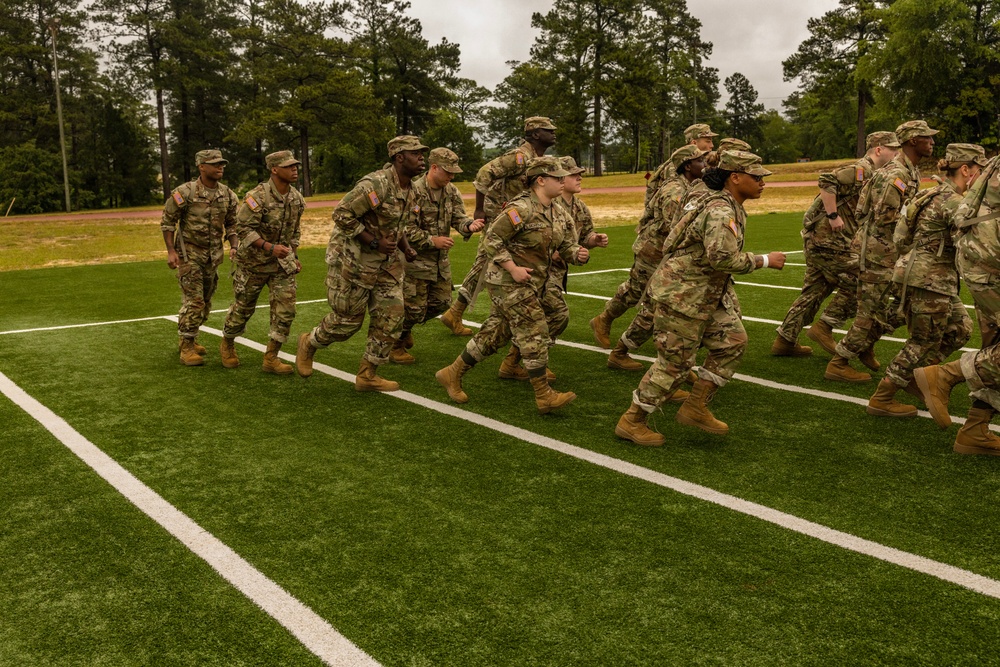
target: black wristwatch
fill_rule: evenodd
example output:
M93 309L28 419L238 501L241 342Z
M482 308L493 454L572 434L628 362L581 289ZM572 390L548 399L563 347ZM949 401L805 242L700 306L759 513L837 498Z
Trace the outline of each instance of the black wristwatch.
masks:
M372 250L378 250L379 246L379 241L377 237L375 237L368 243L368 247Z
M826 217L831 220L836 218L839 217L839 213L836 211L832 212L834 213L828 213L827 212Z

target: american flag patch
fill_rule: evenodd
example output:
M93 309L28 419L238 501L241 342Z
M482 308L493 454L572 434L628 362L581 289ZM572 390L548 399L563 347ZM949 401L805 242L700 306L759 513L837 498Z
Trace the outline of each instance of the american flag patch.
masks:
M415 205L412 210L413 213L415 214L419 214L421 210L421 208L419 205Z
M524 165L525 161L525 157L522 153L518 152L516 156L516 161L517 165Z
M735 236L739 236L737 228L734 218L730 218L727 224L727 226L732 232Z
M856 170L856 181L861 183L864 179L864 172L863 168L859 167Z
M522 223L522 219L520 217L518 213L515 209L508 209L507 214L513 225L518 225Z
M174 191L172 194L173 199L178 206L184 205L184 199L182 195L178 191Z
M245 202L250 209L255 211L259 208L259 204L252 195L247 195Z
M380 206L380 199L375 191L370 191L367 196L373 208Z
M901 193L905 192L906 188L906 184L902 180L901 178L896 178L893 182L893 186L897 188Z

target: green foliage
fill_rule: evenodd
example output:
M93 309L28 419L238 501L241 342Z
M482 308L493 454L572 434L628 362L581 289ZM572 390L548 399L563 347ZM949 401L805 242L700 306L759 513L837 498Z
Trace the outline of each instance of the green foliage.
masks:
M51 152L38 148L33 140L14 146L7 146L0 148L0 203L5 213L12 200L16 200L11 211L19 213L38 213L58 209L59 204L63 199L63 189L60 158Z
M476 140L474 129L466 124L462 120L455 112L445 110L435 112L432 123L426 132L421 135L423 142L431 148L440 147L448 147L460 156L463 173L457 175L456 180L473 180L478 170L484 163L482 145Z
M775 110L771 109L760 114L756 120L759 125L759 138L752 143L754 153L760 156L765 164L773 164L793 162L801 156L799 152L798 127Z
M724 85L730 96L725 106L729 130L732 135L756 146L761 141L761 115L764 111L764 105L757 102L758 94L747 78L737 71L725 80Z

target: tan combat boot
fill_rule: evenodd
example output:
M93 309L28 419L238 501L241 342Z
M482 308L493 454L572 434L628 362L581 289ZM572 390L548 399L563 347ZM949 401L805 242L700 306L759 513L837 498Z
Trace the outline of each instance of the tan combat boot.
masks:
M550 386L546 377L531 377L530 381L535 393L535 399L536 405L540 414L546 414L554 410L559 409L572 402L577 397L575 393L571 392L556 392Z
M770 351L772 356L803 357L812 355L812 348L807 346L800 345L797 341L791 342L787 340L778 333Z
M401 337L400 341L405 349L408 350L412 349L415 343L412 335L412 331L405 331Z
M841 381L855 383L866 382L871 380L871 375L854 370L850 365L848 360L835 353L825 370L824 378L828 380Z
M398 390L400 386L397 382L387 380L377 375L377 366L366 359L362 358L357 376L355 382L355 390L361 392L389 392Z
M311 334L307 332L299 335L296 353L296 370L301 377L309 377L313 372L313 359L317 348L313 347L309 340Z
M719 435L726 435L729 431L728 425L715 418L708 408L707 404L717 389L717 385L707 380L699 379L694 385L690 394L676 414L676 421L682 424L695 427L712 434Z
M198 343L196 338L191 339L193 347L194 352L199 355L204 356L207 354L207 349L203 346ZM178 349L180 349L184 339L182 337L179 341Z
M473 333L471 329L464 326L462 317L467 307L466 303L459 299L455 299L448 310L440 317L441 322L455 335L462 336L469 336Z
M836 341L832 338L833 331L832 327L824 321L820 320L806 330L807 337L819 344L825 351L832 355L836 355Z
M629 357L629 349L620 339L609 355L607 363L608 368L629 371L640 371L644 369L643 365Z
M498 375L500 379L509 379L521 381L528 381L529 377L527 372L521 364L521 353L517 346L512 344L508 353L501 363Z
M613 320L605 310L589 322L595 339L599 346L606 349L610 349L610 330Z
M204 358L195 351L193 339L187 338L181 338L179 342L179 356L181 363L187 366L200 366L204 364Z
M639 406L633 403L628 410L622 415L617 424L615 430L616 436L643 446L656 447L662 446L665 441L664 436L648 428L647 422L648 414Z
M402 365L410 365L416 362L415 357L408 353L402 339L401 339L395 343L389 354L389 362Z
M690 393L682 389L677 388L668 398L667 401L671 403L684 403L687 399L689 397Z
M956 453L965 454L974 454L1000 456L1000 439L989 430L990 421L995 413L993 409L976 408L972 407L969 411L966 422L958 432L953 448Z
M926 405L923 394L917 385L915 379L911 379L908 385L904 387L904 391L918 399L922 403L920 404Z
M294 373L294 368L290 365L284 363L277 357L283 343L270 339L263 359L262 368L263 372L281 375L288 375Z
M240 365L240 361L235 349L234 340L231 338L223 337L220 343L220 354L222 365L226 368L235 368Z
M878 372L882 366L875 356L874 351L874 347L871 347L859 354L858 358L861 363L873 372Z
M435 377L438 382L444 387L450 397L454 402L462 404L467 403L469 399L462 386L462 378L467 371L473 367L463 361L461 353L452 364L436 372Z
M895 401L895 395L900 388L888 378L883 378L880 382L876 391L870 399L866 411L871 415L887 417L900 417L905 418L917 416L917 409L912 406Z
M946 430L952 423L949 408L950 394L954 386L965 380L959 359L945 364L920 368L914 370L914 378L924 397L925 404L939 427Z

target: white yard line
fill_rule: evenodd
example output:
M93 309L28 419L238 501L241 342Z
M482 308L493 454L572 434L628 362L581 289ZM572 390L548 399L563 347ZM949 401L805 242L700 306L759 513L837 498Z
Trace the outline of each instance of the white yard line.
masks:
M5 375L0 372L0 392L31 416L129 501L201 558L225 579L295 636L309 650L329 665L349 667L375 667L379 664L333 628L330 624L255 568L224 543L209 533L130 473L48 408L25 392Z
M582 448L448 404L400 390L385 395L449 416L573 457L577 459L687 495L822 541L849 550L949 582L990 597L1000 599L1000 582L973 572L890 547L815 523L769 507L755 503L618 459ZM313 370L350 383L355 382L355 375L314 361ZM237 341L260 352L266 351L264 345L241 338ZM220 330L202 327L203 332L221 336ZM294 362L294 355L281 352L280 356L287 361ZM765 386L784 387L776 383L757 381Z

